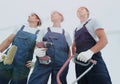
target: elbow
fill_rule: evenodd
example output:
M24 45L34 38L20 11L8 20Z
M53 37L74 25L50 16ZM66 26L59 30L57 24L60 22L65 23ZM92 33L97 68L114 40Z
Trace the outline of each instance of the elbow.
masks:
M108 40L105 38L99 40L100 44L104 47L108 44Z
M106 38L104 41L104 42L105 47L108 43L108 40Z

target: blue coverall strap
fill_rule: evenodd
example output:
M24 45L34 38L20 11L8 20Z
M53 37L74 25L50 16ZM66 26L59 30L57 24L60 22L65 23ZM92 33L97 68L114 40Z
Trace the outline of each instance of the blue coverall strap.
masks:
M92 19L90 19L82 26L84 26Z
M65 33L65 30L63 28L62 32L64 36Z
M51 32L50 27L49 27L46 29L50 32Z
M38 34L40 30L38 30L34 33L37 35Z
M90 19L82 26L84 26L92 19ZM77 30L77 26L74 31L75 33Z
M74 31L74 37L75 39L75 34L77 31L77 26Z
M75 33L77 30L77 26L74 31Z
M23 30L25 26L26 25L21 25L23 26L19 29L22 30Z

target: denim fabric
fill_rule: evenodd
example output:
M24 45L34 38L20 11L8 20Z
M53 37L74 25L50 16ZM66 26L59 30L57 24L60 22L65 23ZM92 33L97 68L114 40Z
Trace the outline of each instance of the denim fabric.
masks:
M64 31L63 30L63 34L58 33L54 32L51 32L49 28L48 31L44 37L44 38L48 39L46 40L53 43L53 47L52 45L49 49L48 47L47 54L47 55L51 57L52 61L49 65L44 65L39 63L37 59L37 61L34 69L29 80L28 84L47 84L48 80L48 79L51 73L51 84L57 84L56 77L57 73L62 66L64 64L68 57L68 45L64 35ZM68 65L61 75L60 79L61 79L62 84L67 84L66 77L66 76L68 72Z
M12 45L16 45L18 48L17 52L16 53L15 57L12 64L10 65L3 65L3 63L0 63L0 64L2 67L1 66L0 71L1 72L1 71L5 73L3 73L1 74L0 72L0 81L1 84L9 84L7 83L11 80L10 84L25 84L27 83L27 79L30 69L25 66L27 61L30 60L32 60L33 56L34 49L36 41L35 42L37 35L36 36L37 32L36 30L36 34L34 34L27 32L23 31L24 27L23 25L22 27L18 32L13 40ZM5 82L6 80L6 83Z
M92 58L93 59L97 61L97 64L93 67L91 71L90 71L82 78L78 81L78 84L111 84L111 79L110 79L108 71L104 62L101 55L101 52L97 52L99 53L94 54ZM79 53L85 51L89 49L96 44L96 42L93 38L89 33L85 25L89 22L86 22L83 26L82 28L77 31L75 31L75 35L76 49L76 53ZM75 65L76 73L76 77L78 77L89 67L91 66L89 64L87 67L76 64ZM105 75L102 75L103 74Z

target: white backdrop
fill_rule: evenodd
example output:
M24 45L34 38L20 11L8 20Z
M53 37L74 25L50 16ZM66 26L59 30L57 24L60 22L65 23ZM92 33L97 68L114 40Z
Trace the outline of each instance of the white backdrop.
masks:
M72 38L73 36L73 31L78 24L79 26L79 21L76 16L76 10L81 6L85 6L89 8L90 10L91 15L89 16L97 18L105 28L108 38L109 43L108 44L102 51L103 51L103 58L104 58L109 70L113 83L114 84L119 84L119 78L118 80L120 68L118 67L119 61L119 57L120 59L119 53L120 47L118 43L120 42L120 38L119 19L120 12L119 10L120 6L119 5L120 1L118 0L0 0L0 41L1 42L12 32L14 28L15 28L19 25L21 25L27 22L28 15L33 12L39 13L40 16L42 20L42 24L41 28L45 28L49 26L51 26L50 17L50 13L55 10L59 11L64 15L65 19L63 23L62 24L63 28L69 32ZM68 77L68 84L70 84L75 78L74 69L74 65L71 61Z

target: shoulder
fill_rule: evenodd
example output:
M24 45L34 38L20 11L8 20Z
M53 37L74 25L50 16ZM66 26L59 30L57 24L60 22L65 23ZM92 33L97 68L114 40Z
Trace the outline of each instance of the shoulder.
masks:
M50 27L46 27L48 28L44 28L40 29L40 32L44 35L47 33Z
M98 24L100 22L95 18L90 18L92 19L88 19L90 20L89 23L90 24Z
M65 36L68 37L70 36L69 32L62 28L62 32L63 31Z
M67 35L69 35L68 31L67 31L64 29L61 30Z
M91 29L95 29L95 30L99 28L102 28L102 26L100 22L95 18L91 18L87 25L85 25Z
M16 34L22 27L24 28L26 26L22 25L18 25L14 27L13 32L12 34Z

